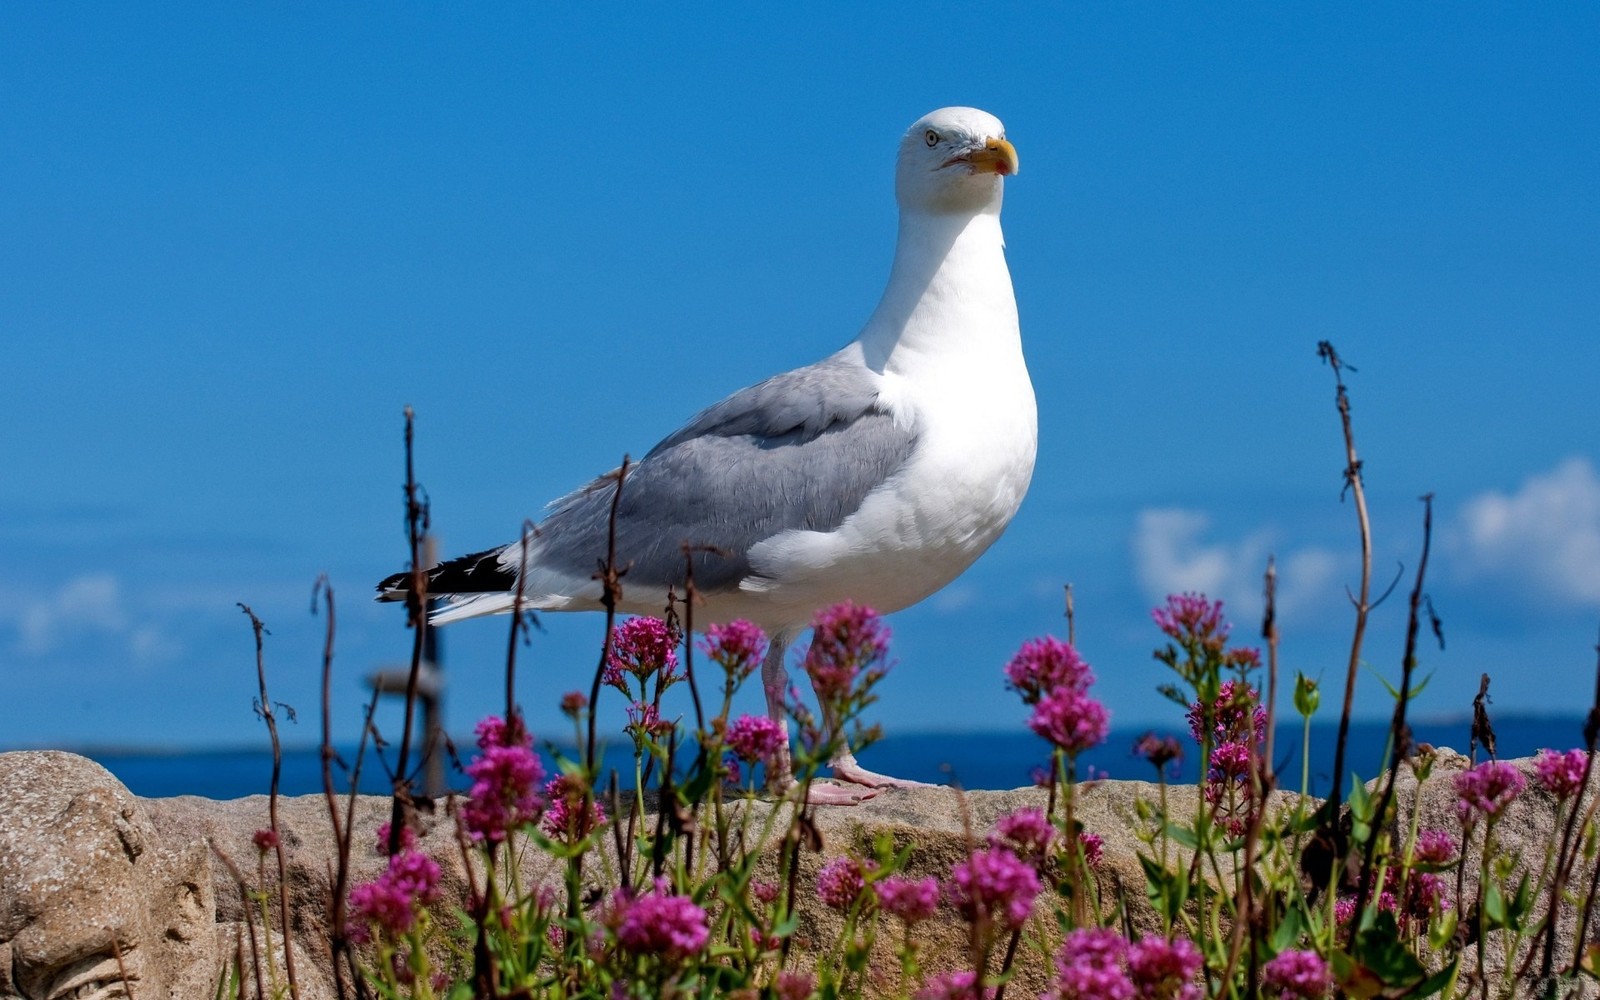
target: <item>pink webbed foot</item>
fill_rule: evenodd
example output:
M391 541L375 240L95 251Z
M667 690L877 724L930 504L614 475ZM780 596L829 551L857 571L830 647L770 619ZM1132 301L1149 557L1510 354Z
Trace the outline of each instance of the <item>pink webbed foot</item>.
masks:
M850 753L846 752L833 760L830 764L834 778L843 781L877 790L885 788L930 788L945 787L940 785L906 779L897 778L871 771L861 767Z

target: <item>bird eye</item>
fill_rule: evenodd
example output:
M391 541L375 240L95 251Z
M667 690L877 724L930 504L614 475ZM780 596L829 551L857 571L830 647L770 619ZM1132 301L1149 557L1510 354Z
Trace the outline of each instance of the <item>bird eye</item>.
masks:
M925 134L925 138L926 144L930 147L936 146L940 140L939 134L935 131L930 129Z

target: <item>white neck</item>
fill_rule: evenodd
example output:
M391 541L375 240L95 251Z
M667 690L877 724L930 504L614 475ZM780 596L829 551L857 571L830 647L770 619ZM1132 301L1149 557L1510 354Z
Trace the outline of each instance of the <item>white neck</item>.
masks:
M883 297L858 338L867 365L877 371L907 374L935 356L945 362L977 354L1020 357L1021 348L1015 299L1003 249L997 202L992 209L975 213L931 213L902 209L895 258Z

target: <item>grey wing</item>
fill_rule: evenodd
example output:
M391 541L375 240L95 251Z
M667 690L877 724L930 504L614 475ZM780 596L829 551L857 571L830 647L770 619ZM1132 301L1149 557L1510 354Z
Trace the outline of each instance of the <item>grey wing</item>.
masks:
M916 429L902 426L880 406L874 376L860 365L833 358L747 388L706 410L658 445L625 477L617 519L618 565L629 565L629 582L682 589L685 573L684 543L692 546L696 586L705 591L733 588L750 573L749 550L758 543L788 529L831 531L859 508L865 496L895 473L908 459L916 443ZM605 557L614 483L604 477L558 503L539 527L541 564L587 577Z

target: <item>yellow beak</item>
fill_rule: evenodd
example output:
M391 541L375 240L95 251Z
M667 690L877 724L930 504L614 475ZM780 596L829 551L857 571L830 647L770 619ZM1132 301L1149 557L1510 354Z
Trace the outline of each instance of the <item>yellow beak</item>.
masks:
M1017 174L1019 167L1018 155L1013 145L1003 138L988 138L983 149L972 152L966 159L970 162L975 173L990 173L1006 176Z

